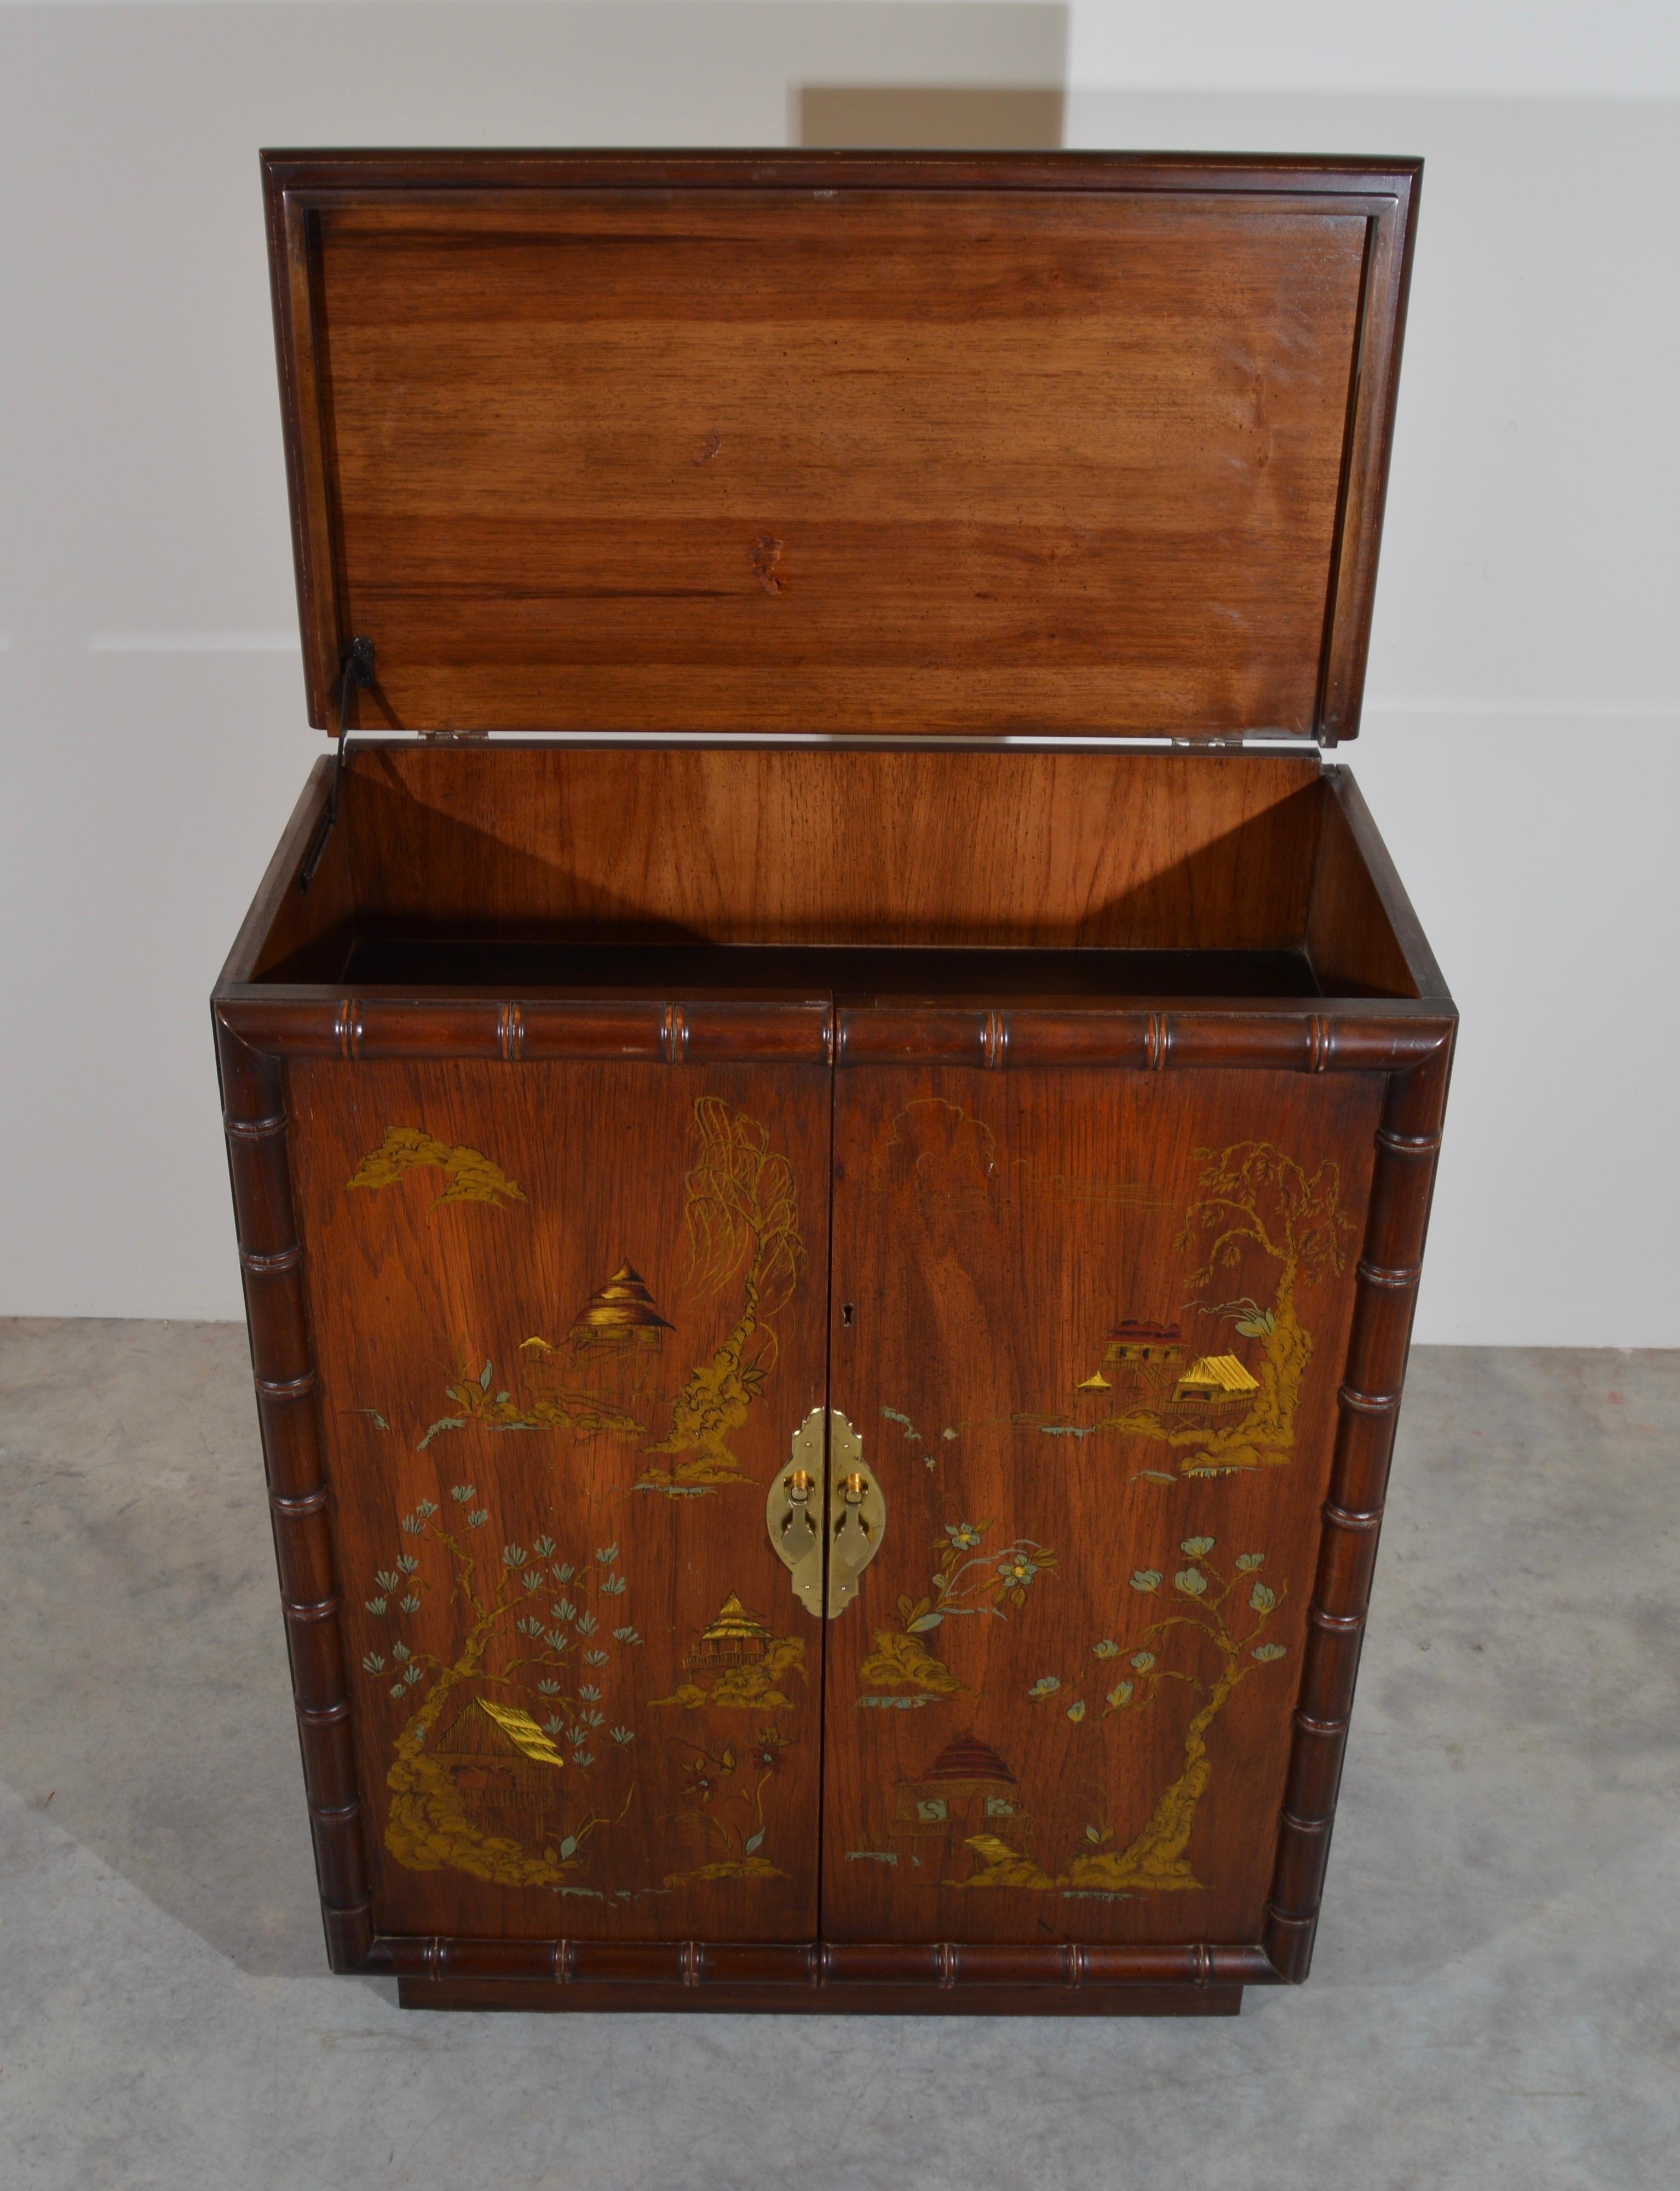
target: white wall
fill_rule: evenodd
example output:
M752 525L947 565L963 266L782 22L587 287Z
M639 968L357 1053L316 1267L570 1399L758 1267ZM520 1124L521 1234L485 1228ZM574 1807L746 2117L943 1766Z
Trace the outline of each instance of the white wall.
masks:
M1672 7L1424 0L1395 24L1336 0L1061 7L619 1L619 4L99 4L0 8L0 1312L206 1316L238 1313L204 997L318 739L304 728L254 151L260 143L786 143L807 85L1065 84L1069 143L1422 151L1429 162L1365 737L1350 752L1459 996L1466 1023L1419 1335L1444 1340L1680 1344L1680 1284L1666 1240L1680 1200L1671 944L1680 741L1675 660L1675 256L1671 208L1680 192L1680 48Z

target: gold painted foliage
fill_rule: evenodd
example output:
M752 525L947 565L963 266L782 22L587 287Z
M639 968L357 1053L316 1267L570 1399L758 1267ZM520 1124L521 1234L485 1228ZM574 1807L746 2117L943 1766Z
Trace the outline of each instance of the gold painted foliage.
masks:
M921 1197L954 1205L986 1206L998 1171L998 1151L993 1131L960 1105L934 1097L914 1101L895 1117L872 1156L871 1169L876 1183L894 1189L908 1188Z
M1202 1164L1200 1198L1191 1204L1177 1244L1199 1258L1189 1283L1197 1293L1212 1284L1220 1269L1237 1266L1246 1249L1257 1247L1282 1266L1285 1282L1291 1288L1297 1273L1308 1279L1344 1269L1346 1244L1357 1228L1340 1209L1340 1170L1336 1163L1325 1158L1311 1175L1268 1141L1247 1141L1217 1151L1204 1148L1195 1152Z
M1313 1351L1314 1338L1296 1314L1297 1285L1342 1272L1356 1224L1342 1211L1340 1167L1325 1158L1311 1173L1267 1141L1246 1141L1217 1150L1198 1148L1200 1194L1189 1205L1174 1247L1191 1259L1189 1307L1234 1323L1238 1334L1260 1342L1254 1386L1240 1419L1212 1423L1188 1420L1183 1408L1133 1388L1116 1392L1112 1412L1085 1425L1037 1424L1053 1436L1101 1431L1161 1442L1181 1453L1178 1472L1188 1478L1289 1465L1302 1387ZM1270 1306L1252 1298L1216 1300L1221 1274L1251 1267L1258 1256L1275 1265Z
M860 1684L865 1694L881 1692L948 1695L964 1693L963 1685L944 1662L934 1657L917 1635L888 1630L872 1630L874 1648L860 1667Z
M447 1185L432 1205L433 1210L448 1203L475 1202L499 1207L505 1202L526 1200L523 1190L482 1152L466 1147L451 1147L415 1127L389 1126L380 1146L362 1158L346 1189L383 1190L416 1169L434 1168L444 1172Z
M724 1669L714 1677L709 1688L692 1681L681 1683L671 1695L652 1699L652 1704L691 1710L705 1708L750 1710L760 1713L792 1709L794 1701L781 1686L784 1676L796 1673L803 1682L807 1680L804 1641L796 1637L772 1638L758 1662Z
M740 1280L744 1299L740 1316L708 1363L696 1364L672 1405L670 1432L646 1450L675 1457L668 1468L652 1468L640 1479L643 1488L671 1491L747 1480L729 1440L745 1421L776 1360L778 1342L772 1321L793 1293L806 1253L799 1229L794 1173L787 1159L770 1148L767 1129L721 1100L707 1097L696 1103L694 1119L695 1157L685 1180L690 1259L687 1285L704 1298Z
M768 1130L720 1099L707 1096L695 1105L695 1159L686 1176L686 1215L690 1255L688 1283L701 1295L716 1294L746 1269L761 1321L773 1316L791 1296L805 1252L799 1232L792 1168L785 1158L769 1149Z

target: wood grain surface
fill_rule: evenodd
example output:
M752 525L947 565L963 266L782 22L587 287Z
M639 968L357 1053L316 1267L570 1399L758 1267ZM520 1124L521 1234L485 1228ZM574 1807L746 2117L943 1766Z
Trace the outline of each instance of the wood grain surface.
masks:
M576 1938L803 1939L815 1932L820 1625L792 1601L765 1534L765 1487L825 1383L828 1077L819 1067L684 1073L630 1065L497 1067L295 1062L289 1095L321 1429L374 1915L379 1931L516 1938L564 1927ZM589 1304L629 1265L630 1321L588 1323ZM730 1637L703 1642L731 1598ZM733 1667L732 1702L710 1701Z
M351 635L374 641L378 685L360 720L413 729L1223 734L1257 729L1347 737L1357 728L1416 167L1070 159L1059 169L1040 156L942 165L870 158L617 162L553 155L511 174L466 156L416 172L402 155L321 164L270 156L267 176L300 573L316 718Z
M1455 1014L1439 970L1351 777L1303 754L918 748L918 734L1352 735L1357 728L1418 179L1416 162L1185 157L385 152L264 158L309 709L320 724L352 635L376 647L355 728L629 733L619 745L352 744L333 831L309 893L298 874L330 789L315 770L235 945L214 1002L230 1161L307 1795L333 1967L393 1973L413 2006L1231 2014L1245 1986L1304 1978L1316 1927L1444 1107ZM848 1416L888 1500L887 1536L845 1613L813 1620L768 1541L764 1499L801 1421L826 1405ZM858 734L854 748L660 743L676 731Z
M830 1637L823 1915L826 1938L1140 1943L1260 1938L1286 1762L1383 1078L1194 1072L1170 1079L1109 1073L893 1070L843 1073L837 1105L831 1346L833 1402L860 1428L889 1506L886 1544ZM1235 1363L1261 1390L1175 1403L1178 1380L1208 1357ZM1177 1786L1185 1828L1181 1847L1150 1828ZM1192 1724L1229 1674L1236 1679L1199 1739ZM1115 1338L1129 1324L1165 1327L1170 1337Z
M1319 756L1081 752L548 747L389 745L355 754L342 821L358 924L446 932L465 926L605 939L843 945L1267 948L1298 944L1305 935L1322 800Z

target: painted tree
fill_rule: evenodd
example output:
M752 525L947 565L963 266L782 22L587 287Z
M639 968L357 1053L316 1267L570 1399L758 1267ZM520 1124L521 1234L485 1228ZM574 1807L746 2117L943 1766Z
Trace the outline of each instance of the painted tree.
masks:
M1099 1667L1125 1657L1128 1673L1103 1696L1104 1710L1093 1714L1077 1684L1055 1674L1041 1676L1028 1693L1035 1702L1056 1704L1073 1725L1095 1728L1116 1715L1150 1710L1186 1689L1195 1702L1183 1733L1181 1768L1157 1799L1147 1821L1122 1849L1113 1850L1114 1826L1106 1818L1085 1827L1086 1847L1056 1875L1045 1872L1030 1855L988 1834L971 1838L978 1868L967 1887L1061 1887L1088 1891L1178 1890L1200 1887L1187 1853L1196 1812L1211 1779L1208 1734L1238 1688L1257 1671L1286 1658L1286 1648L1266 1638L1266 1625L1288 1592L1259 1580L1263 1553L1240 1554L1227 1574L1211 1558L1217 1540L1197 1536L1179 1546L1186 1562L1172 1575L1170 1608L1123 1645L1106 1637L1093 1646L1093 1659ZM1130 1588L1142 1598L1159 1598L1167 1580L1164 1569L1134 1572Z
M1101 1847L1109 1829L1100 1824L1087 1828L1093 1852L1076 1858L1069 1868L1069 1883L1076 1887L1191 1887L1198 1885L1187 1852L1195 1813L1211 1778L1206 1737L1236 1690L1257 1670L1286 1657L1286 1648L1265 1638L1265 1625L1288 1593L1285 1585L1275 1590L1258 1579L1263 1553L1239 1554L1229 1574L1222 1574L1211 1558L1216 1540L1201 1536L1184 1540L1180 1548L1188 1562L1171 1579L1178 1604L1141 1630L1127 1655L1131 1675L1106 1693L1107 1713L1152 1710L1165 1695L1186 1688L1196 1701L1184 1732L1182 1769L1160 1796L1144 1828L1119 1852ZM1155 1597L1164 1587L1164 1573L1151 1569L1135 1572L1130 1586L1143 1597ZM1246 1601L1236 1602L1246 1584Z
M417 1708L399 1730L388 1778L387 1847L400 1863L421 1871L449 1866L501 1885L567 1888L587 1865L590 1839L626 1813L635 1792L631 1783L616 1813L591 1799L597 1769L630 1750L635 1733L610 1710L625 1653L644 1641L627 1617L616 1544L595 1548L591 1559L563 1560L552 1537L496 1545L489 1512L471 1483L452 1486L451 1515L427 1499L399 1521L402 1547L375 1576L363 1610L385 1633L360 1661L365 1676ZM463 1707L478 1699L514 1752L552 1778L553 1797L537 1820L541 1846L531 1847L479 1822L431 1738L452 1699ZM452 1657L409 1642L424 1604L447 1580L446 1608L457 1616Z
M707 1097L695 1106L695 1159L687 1175L688 1289L697 1299L713 1297L739 1280L744 1303L734 1325L709 1362L696 1365L672 1405L670 1433L645 1450L673 1457L669 1471L650 1471L641 1480L648 1488L674 1488L746 1480L728 1440L746 1419L775 1364L779 1345L772 1320L792 1295L806 1254L799 1230L794 1174L786 1159L769 1148L768 1130L720 1099Z
M1286 1464L1293 1448L1296 1412L1314 1341L1296 1315L1297 1283L1342 1272L1354 1224L1340 1211L1340 1167L1326 1158L1310 1174L1267 1141L1247 1141L1219 1150L1199 1149L1200 1193L1189 1207L1175 1246L1193 1257L1188 1306L1233 1320L1239 1334L1261 1341L1258 1387L1242 1417L1226 1425L1185 1424L1160 1408L1127 1408L1103 1419L1097 1427L1161 1441L1187 1454L1181 1472L1193 1474ZM1272 1302L1217 1299L1222 1275L1248 1265L1257 1253L1274 1266Z
M381 1191L417 1169L434 1168L444 1172L446 1184L430 1207L434 1212L449 1204L474 1202L495 1205L526 1200L522 1188L481 1152L463 1146L451 1147L416 1127L390 1126L378 1148L365 1155L347 1185L349 1190Z

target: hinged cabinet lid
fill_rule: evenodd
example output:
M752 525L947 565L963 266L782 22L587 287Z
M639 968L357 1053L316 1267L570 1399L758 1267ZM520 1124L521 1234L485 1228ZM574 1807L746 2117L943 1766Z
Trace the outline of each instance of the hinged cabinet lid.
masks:
M342 665L355 636L373 642L377 674L355 719L414 731L1353 737L1358 727L1419 163L1162 156L377 153L264 155L310 720L333 728Z

